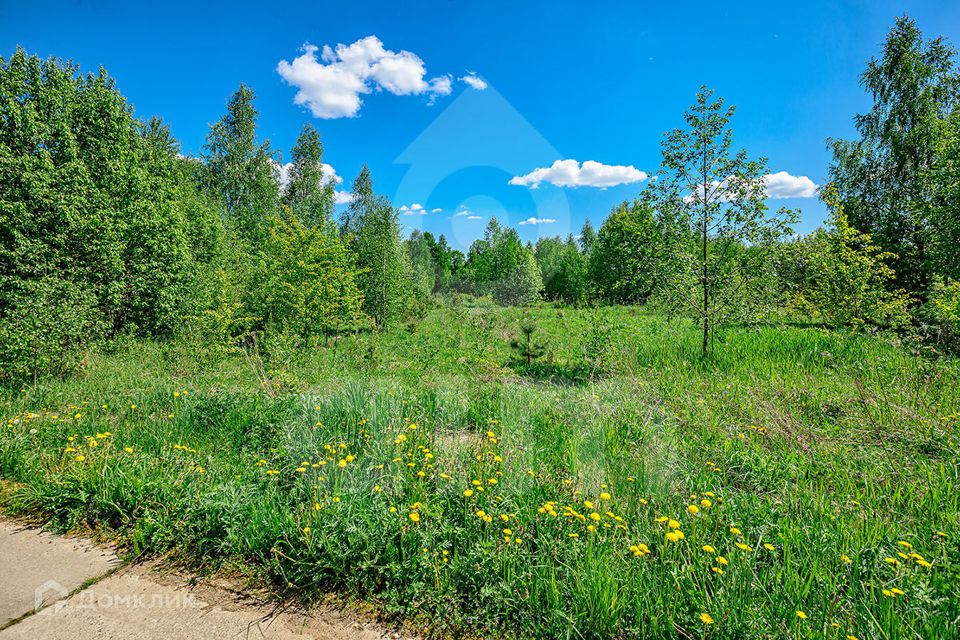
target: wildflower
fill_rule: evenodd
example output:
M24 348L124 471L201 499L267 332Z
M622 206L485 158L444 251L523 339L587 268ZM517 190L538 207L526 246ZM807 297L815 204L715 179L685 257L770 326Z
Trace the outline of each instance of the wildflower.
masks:
M673 529L674 530L679 529L680 525L679 521L673 520L672 519L668 521L667 525L669 529Z
M887 589L882 589L882 594L887 597L894 597L894 595L891 590Z
M713 619L709 613L701 613L699 617L703 624L708 625L715 623Z
M886 557L884 560L886 563L892 566L896 566L899 562L896 558L890 557Z
M605 492L600 494L600 499L604 501L608 501L611 500L611 495Z
M717 556L716 561L719 565L724 566L728 566L729 562L726 558L722 556Z
M805 620L807 619L807 615L801 610L797 610L796 613L797 618L802 619L800 620Z
M475 514L476 516L480 518L484 518L486 515L485 511L481 510L478 510Z
M902 596L906 593L898 588L893 588L892 587L891 592L894 596Z
M583 502L583 506L587 509L593 509L594 505L592 501L586 500Z
M340 459L338 462L338 467L341 468L345 468L347 465L347 461L344 459Z
M591 520L598 521L602 520L601 519L601 515L596 512L592 512L589 516Z
M593 524L587 526L587 528L589 532L594 533L596 532L596 528Z
M654 520L658 523L663 523L668 521L668 518L665 516L659 516Z
M510 536L514 533L513 532L512 530L508 528L504 528L503 531L504 535L509 536Z
M577 538L580 536L576 533L568 533L568 537L573 538Z
M775 551L775 546L769 543L766 543L762 546L768 551Z
M673 542L678 542L685 537L683 532L679 530L674 530L666 533L666 540Z
M730 533L738 536L742 535L742 533L740 529L735 527L731 527L730 529Z
M711 570L719 575L723 575L724 573L723 569L719 567L711 567Z
M410 514L409 512L409 518L412 522L417 523L420 521L420 517L419 513L415 512L411 512Z
M687 509L688 511L691 515L695 515L699 513L699 509L696 505L690 504Z
M711 501L709 499L705 498L700 501L701 506L705 509L709 509L712 505Z
M392 506L390 507L389 508L389 512L392 513L396 513L397 511L396 507Z
M741 542L736 542L735 546L742 551L750 551L753 549L750 546Z
M468 497L472 497L474 493L472 489L468 489L463 492L463 494L464 496L470 498Z
M133 453L133 451L134 451L132 447L125 447L124 450L128 453Z
M303 529L303 533L307 535L309 535L310 531L311 531L310 527L304 527Z
M710 545L704 545L702 548L703 551L710 554L714 554L716 552L714 547Z
M912 549L912 544L906 541L898 541L897 544L902 547L908 550Z
M75 458L75 460L81 462L85 460L85 456L83 455L77 455Z
M845 554L842 554L840 558L843 563L847 564L851 564L852 562L851 558Z

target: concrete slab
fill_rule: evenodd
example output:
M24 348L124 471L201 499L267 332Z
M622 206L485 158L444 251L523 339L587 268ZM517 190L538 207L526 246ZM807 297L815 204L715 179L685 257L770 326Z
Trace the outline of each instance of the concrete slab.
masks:
M74 595L0 632L0 640L169 640L208 640L214 638L232 638L268 640L374 640L399 637L393 633L328 613L318 616L281 613L271 616L275 611L226 591L204 585L189 587L141 567L126 568Z
M85 540L54 535L0 518L0 629L10 621L63 598L89 580L103 576L118 565L119 561L113 553L100 548Z

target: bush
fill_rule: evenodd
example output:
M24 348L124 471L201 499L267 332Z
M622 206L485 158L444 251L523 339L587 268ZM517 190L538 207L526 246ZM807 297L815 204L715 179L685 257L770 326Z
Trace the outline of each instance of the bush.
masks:
M19 290L0 302L0 380L20 380L34 377L40 372L62 375L77 370L82 362L85 346L104 330L104 320L97 309L95 296L72 283L52 278L21 283Z

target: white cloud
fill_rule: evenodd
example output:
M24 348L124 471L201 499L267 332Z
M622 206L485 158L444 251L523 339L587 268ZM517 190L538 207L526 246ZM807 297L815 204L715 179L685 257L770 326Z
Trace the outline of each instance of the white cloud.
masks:
M528 219L518 222L519 225L529 225L546 224L555 223L556 219L545 218L529 217Z
M427 213L427 211L422 204L418 203L414 203L410 205L404 205L400 206L398 210L405 215L423 215Z
M467 215L466 218L468 220L479 220L483 219L483 217L478 215Z
M795 198L810 198L816 196L817 185L807 176L794 176L784 171L766 175L764 179L768 198L774 199Z
M586 186L604 188L624 184L640 182L647 178L647 174L631 165L607 165L594 161L585 161L581 164L574 159L556 160L549 168L538 168L527 174L511 178L508 184L537 188L542 181L561 187L575 187Z
M467 75L460 78L459 79L471 87L476 90L484 90L488 87L488 83L479 77L473 72L469 72Z
M705 197L722 202L728 202L744 196L755 195L761 198L765 196L769 199L808 198L816 196L817 186L813 181L806 176L794 176L784 171L765 175L754 185L746 184L739 185L729 179L722 181L712 181L706 189L701 185L695 193L688 194L684 198L684 202L699 202Z
M338 44L335 49L325 44L318 60L318 47L308 43L302 49L303 53L291 62L281 59L276 69L286 82L298 89L293 102L309 107L314 117L326 119L357 116L362 103L361 95L381 90L396 95L427 95L431 102L439 95L449 95L452 90L452 76L444 75L427 79L425 64L416 54L403 50L396 52L386 49L380 39L372 35L348 45Z
M322 163L322 184L326 185L330 184L334 185L338 185L343 182L343 178L337 174L334 168L330 164ZM294 163L286 163L282 165L271 159L271 162L278 171L279 175L280 187L285 188L289 181L290 177L290 172Z
M466 217L471 216L472 212L468 207L462 206L454 215L454 217Z
M353 198L352 193L344 191L334 191L334 203L337 205L348 204L352 202Z

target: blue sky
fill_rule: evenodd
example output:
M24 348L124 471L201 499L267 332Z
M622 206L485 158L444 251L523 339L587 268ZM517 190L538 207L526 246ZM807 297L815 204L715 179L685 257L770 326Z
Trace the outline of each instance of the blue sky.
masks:
M200 152L209 124L222 115L227 97L244 81L257 92L261 135L287 154L304 122L313 122L321 132L329 162L347 187L364 162L370 166L377 190L401 206L421 205L426 213L405 212L403 223L445 234L462 249L480 235L491 214L516 225L525 239L576 231L588 216L598 227L614 204L637 195L646 183L641 174L656 175L662 132L679 125L699 86L706 83L739 108L734 120L735 143L768 158L771 172L782 172L784 193L804 193L803 176L820 185L829 161L824 139L853 135L852 116L869 105L857 81L867 59L876 53L895 16L909 12L928 36L943 35L960 45L960 3L954 2L658 3L630 2L487 2L216 3L0 2L0 55L9 55L18 43L34 54L71 58L87 71L104 65L141 116L162 115L188 152ZM801 208L803 220L798 229L806 232L821 223L825 210L814 197L772 200L771 205ZM538 187L526 175L560 160L593 161L600 165L563 164L541 173ZM487 88L480 91L461 79L473 73ZM293 65L281 74L281 60ZM294 104L300 90L306 103Z

